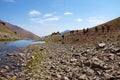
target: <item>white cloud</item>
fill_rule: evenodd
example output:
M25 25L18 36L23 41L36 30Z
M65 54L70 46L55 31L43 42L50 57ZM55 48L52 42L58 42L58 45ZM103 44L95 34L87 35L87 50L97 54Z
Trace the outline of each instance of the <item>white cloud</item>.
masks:
M87 22L95 24L100 24L104 22L104 17L91 17L87 19Z
M59 19L59 17L51 17L53 18L48 18L43 21L58 21Z
M44 17L50 17L54 15L52 14L48 13L50 14L45 14Z
M36 23L43 24L47 22L57 21L61 18L57 17L52 17L50 18L43 19L39 18L31 18L30 20Z
M41 14L40 11L34 10L33 10L29 12L29 15L32 16L36 16Z
M15 0L3 0L1 1L8 2L15 2Z
M84 20L80 18L77 19L78 22L82 22Z
M64 15L72 15L74 13L69 12L65 12Z

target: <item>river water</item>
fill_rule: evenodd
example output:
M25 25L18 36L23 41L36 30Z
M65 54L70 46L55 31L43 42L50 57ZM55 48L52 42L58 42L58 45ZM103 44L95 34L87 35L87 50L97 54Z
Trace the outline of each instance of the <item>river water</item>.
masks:
M32 44L39 44L46 43L44 41L36 42L35 42L31 40L16 40L18 41L8 42L0 42L0 53L11 52L17 49L21 48L26 47Z

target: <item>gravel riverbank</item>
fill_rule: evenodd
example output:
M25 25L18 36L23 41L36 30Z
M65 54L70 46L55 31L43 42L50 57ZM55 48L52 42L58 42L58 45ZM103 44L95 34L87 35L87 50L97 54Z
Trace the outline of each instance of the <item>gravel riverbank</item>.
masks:
M24 70L20 73L24 73L26 75L21 76L20 80L59 80L120 80L120 42L109 42L107 43L101 43L94 45L81 45L57 44L50 44L34 45L34 48L38 48L38 52L40 51L41 52L42 50L42 55L44 54L44 59L41 60L36 62L36 63L34 66L28 65L25 70ZM39 59L38 58L36 59L36 56L32 56L34 61L35 60ZM36 53L37 55L41 54L41 53ZM30 68L33 66L34 68ZM33 47L32 45L31 48ZM31 69L31 71L29 70Z
M0 80L120 80L120 42L118 41L115 42L101 43L93 45L80 45L60 44L55 44L57 43L48 44L32 45L24 49L17 50L11 53L7 54L4 54L7 56L3 58L0 58Z

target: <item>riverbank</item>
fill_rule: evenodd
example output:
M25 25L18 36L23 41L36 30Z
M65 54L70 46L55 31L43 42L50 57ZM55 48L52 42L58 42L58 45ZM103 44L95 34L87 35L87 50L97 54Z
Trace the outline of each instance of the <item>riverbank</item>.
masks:
M24 48L28 46L28 45L37 44L41 44L45 42L41 41L43 42L37 42L30 40L17 40L19 41L6 42L2 42L0 45L0 80L15 80L19 78L17 77L21 76L17 73L21 72L23 66L27 66L26 65L29 59L31 59L31 54L35 51L33 51L30 49Z
M21 80L27 80L25 79L32 80L102 80L119 80L120 78L120 42L118 41L114 42L112 42L95 44L89 45L78 45L62 44L58 44L52 43L54 44L49 44L35 45L29 46L29 49L33 50L35 53L33 53L32 58L23 69L23 71L19 73L22 74L18 79Z

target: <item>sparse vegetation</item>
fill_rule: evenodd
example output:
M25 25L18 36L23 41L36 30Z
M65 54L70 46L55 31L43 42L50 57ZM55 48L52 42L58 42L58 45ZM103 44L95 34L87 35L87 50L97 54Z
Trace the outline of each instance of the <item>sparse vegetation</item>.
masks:
M41 50L37 47L32 49L33 51L33 53L31 57L32 59L29 61L28 62L25 68L23 69L27 70L27 72L32 74L33 75L39 71L43 68L43 65L41 65L41 61L43 61L45 56L45 51L39 51ZM31 49L31 48L30 47L30 49ZM36 69L37 69L37 70L36 71Z

